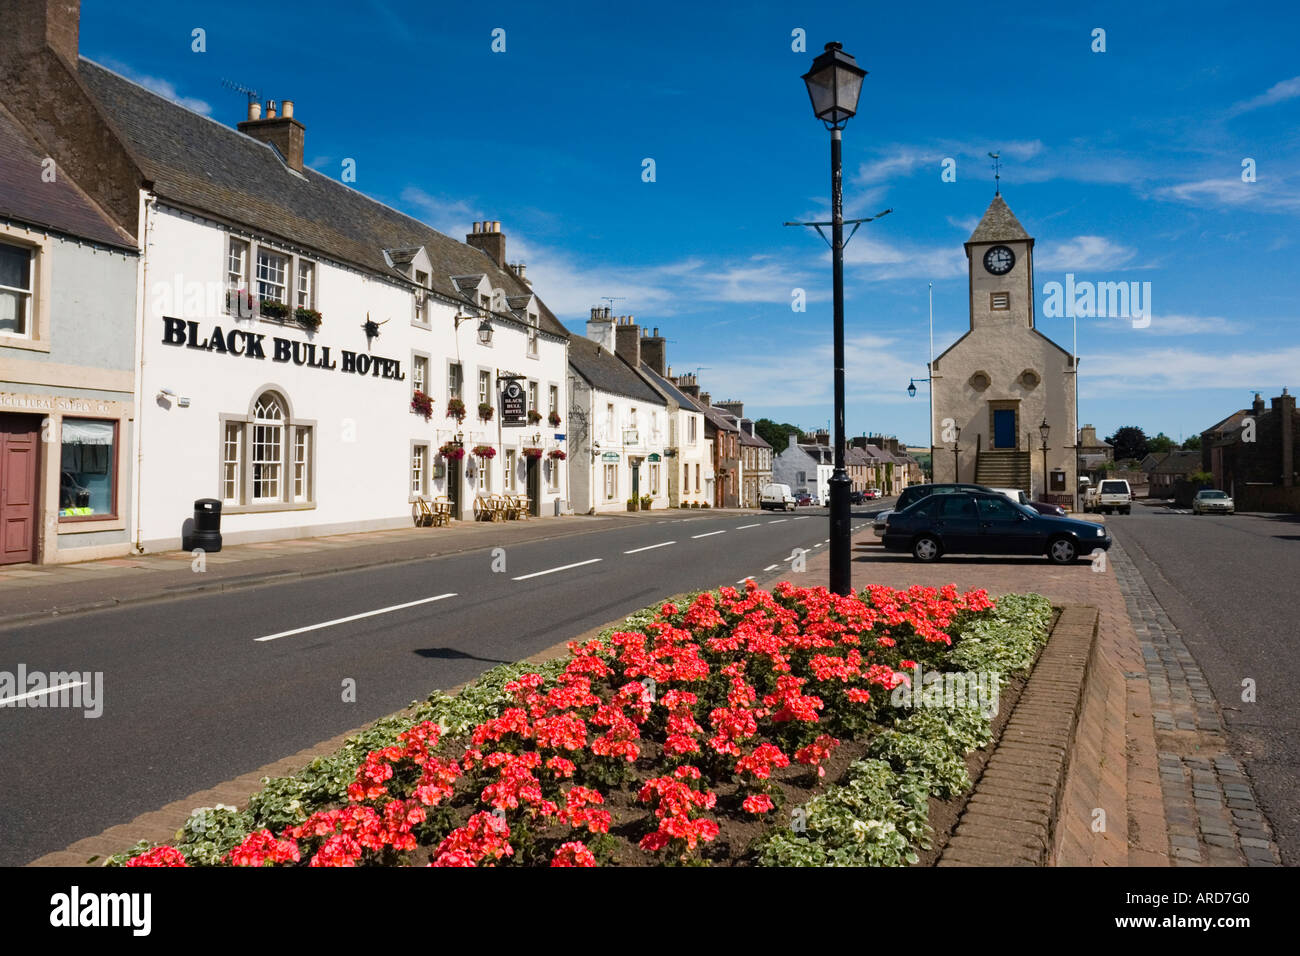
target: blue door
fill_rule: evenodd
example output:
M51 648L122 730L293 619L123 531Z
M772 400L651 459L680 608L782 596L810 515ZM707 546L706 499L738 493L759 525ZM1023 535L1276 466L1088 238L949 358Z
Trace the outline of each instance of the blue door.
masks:
M1015 411L1012 409L995 409L993 413L994 417L994 438L993 447L999 449L1016 448Z

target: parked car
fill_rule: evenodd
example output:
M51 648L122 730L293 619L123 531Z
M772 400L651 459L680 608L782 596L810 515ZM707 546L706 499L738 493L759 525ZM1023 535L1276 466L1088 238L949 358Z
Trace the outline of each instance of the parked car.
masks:
M1126 479L1105 479L1100 483L1096 505L1096 510L1107 514L1117 511L1121 514L1129 514L1131 510L1132 492Z
M981 485L958 483L911 485L899 495L893 509L880 512L875 517L873 523L873 533L878 537L884 537L887 519L892 513L904 510L917 502L933 494L942 494L960 490L965 491L991 492L993 490Z
M876 488L869 488L864 493L865 497L870 500L876 500L883 497L881 490Z
M760 510L774 510L793 511L796 506L796 499L788 484L769 483L760 488Z
M866 499L866 492L861 490L854 490L850 492L850 503L855 505L864 503Z
M982 554L1045 555L1053 564L1069 564L1097 549L1108 550L1113 542L1105 526L1089 521L1043 515L1010 500L1004 495L989 491L974 492L964 490L929 496L889 516L883 542L887 550L910 551L918 561L931 562L946 554Z
M1067 515L1065 509L1058 505L1048 502L1032 501L1026 492L1020 489L1000 488L995 488L994 491L1005 495L1023 506L1031 508L1041 514L1063 517Z
M811 506L815 504L813 497L810 493L803 491L805 492L800 492L795 495L796 501L796 506Z
M1235 501L1223 490L1201 489L1195 496L1192 503L1192 514L1235 514Z
M1082 500L1082 507L1085 512L1091 512L1097 510L1099 498L1099 486L1095 485L1091 485L1084 489Z

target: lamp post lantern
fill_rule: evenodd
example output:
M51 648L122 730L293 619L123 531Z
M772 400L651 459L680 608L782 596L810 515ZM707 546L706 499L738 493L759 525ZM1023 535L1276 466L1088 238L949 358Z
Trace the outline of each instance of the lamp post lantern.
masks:
M829 483L830 499L830 591L845 597L852 593L851 572L851 540L850 481L845 468L845 368L843 274L843 230L841 132L848 119L855 116L863 79L867 74L837 42L830 42L815 59L810 70L803 77L815 116L823 122L831 134L831 182L833 278L834 394L834 467Z

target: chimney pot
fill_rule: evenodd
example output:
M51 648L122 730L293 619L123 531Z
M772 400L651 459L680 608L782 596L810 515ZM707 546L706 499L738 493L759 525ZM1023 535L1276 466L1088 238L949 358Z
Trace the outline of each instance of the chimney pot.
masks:
M258 121L261 117L262 108L260 103L256 101L250 101L248 104L248 112L247 119L250 121Z
M276 101L272 100L267 100L266 117L269 119L276 118L277 115L276 110Z
M292 100L283 100L281 103L281 115L285 118L292 118L293 116L294 104Z

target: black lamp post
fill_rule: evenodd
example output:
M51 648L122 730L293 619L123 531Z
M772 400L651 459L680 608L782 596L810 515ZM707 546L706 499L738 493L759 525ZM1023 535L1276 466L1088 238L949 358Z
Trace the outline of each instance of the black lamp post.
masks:
M1043 457L1044 487L1043 500L1047 500L1047 495L1049 483L1047 464L1048 441L1050 430L1050 426L1045 417L1039 427Z
M826 43L823 53L816 57L810 70L803 76L814 112L831 133L831 157L834 336L834 468L829 482L830 498L830 591L843 596L851 595L851 520L850 499L851 481L845 469L845 370L843 283L843 233L841 131L847 120L855 115L865 71L858 67L854 58L843 51L839 42Z
M955 426L954 433L954 483L960 483L959 462L959 446L960 428Z

